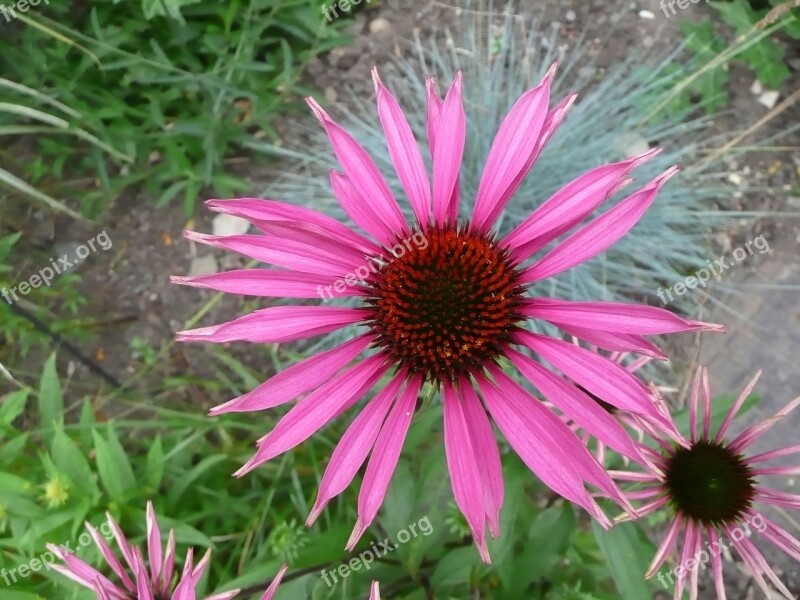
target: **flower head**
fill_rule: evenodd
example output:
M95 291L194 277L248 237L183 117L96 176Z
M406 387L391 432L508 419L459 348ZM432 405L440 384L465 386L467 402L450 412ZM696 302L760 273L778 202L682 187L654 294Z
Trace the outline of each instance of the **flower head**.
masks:
M642 424L658 444L658 448L646 450L654 466L645 472L612 472L617 479L635 482L637 489L628 495L647 502L637 511L643 516L668 507L674 516L648 571L648 578L656 574L683 537L683 546L679 553L679 567L665 577L675 586L675 599L682 598L687 582L691 600L696 600L698 592L698 567L710 561L718 600L726 600L720 554L727 547L735 549L768 597L772 597L764 576L787 598L794 597L776 575L750 538L753 530L800 562L800 541L758 511L758 504L800 510L800 496L771 489L760 482L759 477L765 475L788 475L800 473L800 466L767 466L767 461L800 453L800 445L748 456L751 445L779 420L800 405L800 396L769 418L750 427L732 439L726 439L726 434L738 412L757 382L760 372L756 374L737 398L715 434L711 432L711 398L706 368L701 368L694 382L690 400L690 435L688 439L679 433L658 432L647 424ZM664 574L659 572L659 581L667 586ZM702 406L702 431L698 431Z
M174 530L170 530L166 547L162 547L161 534L152 504L148 501L146 518L147 530L147 563L140 547L131 544L111 515L107 513L107 521L125 564L116 556L104 538L88 521L85 526L117 581L114 582L92 566L68 551L49 543L48 548L64 565L53 564L51 568L94 592L98 600L196 600L196 588L209 562L211 550L207 551L195 566L192 547L188 549L182 572L174 582L176 551ZM271 600L287 568L285 564L260 600ZM232 590L210 596L205 600L228 600L237 596L240 590Z
M41 486L43 491L41 498L49 508L57 508L64 505L68 501L69 497L68 489L69 485L60 475L56 474L48 479L46 483Z
M212 414L264 410L300 399L259 444L256 454L236 475L240 476L305 441L330 420L350 409L386 376L388 381L360 411L333 453L308 522L313 522L331 499L344 490L369 456L358 503L359 517L347 547L352 548L377 515L399 457L422 387L427 382L442 391L445 450L456 502L465 516L483 560L489 562L485 529L497 536L504 491L500 458L492 420L530 469L557 493L588 510L600 523L610 524L586 486L603 490L624 507L630 507L608 474L564 422L498 366L501 359L509 361L533 387L589 433L623 455L639 460L640 450L620 424L587 395L586 391L622 410L668 424L656 407L654 394L620 365L584 348L529 331L529 320L542 320L605 350L658 354L645 335L721 328L681 318L665 310L626 303L574 302L544 296L543 282L601 254L638 222L677 167L669 169L584 226L578 225L628 182L632 170L658 153L658 149L591 170L566 185L503 238L493 226L576 98L574 94L549 109L554 65L538 85L524 93L506 115L489 152L470 217L460 215L460 170L467 130L460 72L443 99L428 80L427 138L432 160L432 179L428 174L420 148L396 99L373 71L379 117L399 181L414 217L409 223L376 164L359 143L310 98L309 105L326 132L342 171L331 170L331 187L342 208L366 236L317 211L274 200L244 199L208 202L211 209L249 219L263 235L213 236L187 231L188 239L244 254L274 267L175 279L177 283L255 296L303 299L349 297L361 302L356 308L304 304L263 308L229 322L178 333L181 341L281 343L311 338L357 324L364 331L341 345L292 365L251 392L213 409ZM531 263L534 255L574 228L574 233ZM545 360L569 379L555 374L536 359Z

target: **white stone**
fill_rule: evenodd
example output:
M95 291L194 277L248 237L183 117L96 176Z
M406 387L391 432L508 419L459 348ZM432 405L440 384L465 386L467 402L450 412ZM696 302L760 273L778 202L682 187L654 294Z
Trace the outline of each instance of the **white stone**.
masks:
M647 10L640 10L638 14L641 19L652 20L655 18L655 14L651 11Z
M250 223L246 220L242 218L222 213L220 213L212 220L212 230L214 235L220 236L239 235L247 233L250 227Z

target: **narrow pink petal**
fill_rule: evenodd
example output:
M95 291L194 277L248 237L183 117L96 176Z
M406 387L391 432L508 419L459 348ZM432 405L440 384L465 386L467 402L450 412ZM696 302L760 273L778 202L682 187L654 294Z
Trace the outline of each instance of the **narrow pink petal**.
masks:
M331 187L336 198L345 213L353 222L385 246L393 245L399 233L392 229L391 225L378 214L372 204L363 198L350 177L340 173L332 168L329 173Z
M183 234L187 239L214 247L232 251L265 263L291 270L337 278L353 271L365 261L354 258L352 254L340 252L340 247L325 240L320 236L316 236L317 242L311 243L306 239L288 239L262 235L249 235L215 236L186 230ZM310 238L315 234L309 234Z
M690 438L693 443L697 441L697 421L699 396L701 381L701 371L699 370L694 379L690 396L689 406L690 428Z
M758 379L761 375L762 370L760 368L757 373L752 378L737 397L731 408L720 426L716 436L714 436L714 442L718 443L721 442L725 434L741 408L747 398L756 386Z
M304 339L331 332L363 320L366 313L357 309L322 306L275 306L257 310L228 322L206 327L178 332L176 336L177 341L190 342L215 342L246 341L260 343L279 343Z
M371 400L367 403L348 428L334 450L319 486L317 498L306 522L308 526L312 525L330 500L342 492L352 481L373 447L384 422L403 382L406 373L399 373Z
M283 564L273 580L272 581L267 589L261 597L260 600L272 600L284 576L288 569L288 564Z
M373 340L372 336L362 335L331 349L304 359L278 373L252 391L212 409L209 414L214 416L232 412L245 412L272 408L297 398L303 394L312 391L327 381L364 351Z
M408 228L397 202L375 163L363 147L348 133L341 126L337 125L315 100L309 97L306 101L323 126L328 136L335 155L362 200L369 202L378 216L395 232L400 235L407 233Z
M685 566L688 560L693 558L695 545L696 527L691 520L686 520L685 533L682 551L680 555L679 564ZM687 568L676 573L676 580L674 598L680 600L683 596L683 591L686 583L687 573Z
M431 157L435 154L435 149L436 135L441 114L443 102L440 97L436 88L435 80L431 77L426 77L427 107L427 116L426 127Z
M579 302L563 300L556 298L539 297L532 300L524 305L520 310L525 316L541 319L555 324L609 332L637 335L655 335L691 331L724 331L723 326L684 319L665 309L630 303L608 302Z
M495 378L497 385L489 381L481 374L477 380L482 396L491 415L508 442L523 461L546 485L565 498L583 507L598 520L602 520L602 515L585 489L578 463L585 458L576 453L570 437L580 444L574 433L538 401L514 384L509 384L501 375Z
M528 258L558 236L571 229L590 214L617 191L625 181L631 170L658 154L660 150L654 149L620 162L602 166L587 172L562 188L540 206L502 241L501 245L512 250L515 259L520 262Z
M606 250L622 238L641 218L652 203L662 185L679 170L673 167L639 190L621 201L613 208L596 218L558 245L539 261L524 271L520 279L520 283L535 282L558 274L587 261Z
M287 298L319 298L327 300L333 297L343 297L362 296L366 293L362 285L346 285L342 292L336 291L332 285L336 280L332 277L300 272L256 268L236 270L214 274L190 277L170 276L171 283L249 296Z
M515 334L515 341L531 349L592 394L620 409L649 418L665 426L669 426L667 419L657 408L655 396L638 379L619 365L602 356L568 342L534 334L526 331L520 331Z
M650 483L656 485L660 483L658 478L648 472L621 471L619 470L609 470L608 472L610 477L623 481Z
M142 553L141 548L137 545L134 549L135 571L134 569L137 585L137 600L155 600L153 590Z
M379 117L385 134L389 153L401 184L408 198L418 222L423 229L427 228L431 207L431 191L425 165L419 147L406 118L396 99L381 82L376 68L373 68L372 73L376 91Z
M690 600L698 600L699 564L695 568L690 570L689 586ZM702 549L702 531L700 525L695 525L695 530L694 545L691 552L691 556L695 558L699 556Z
M478 463L475 456L461 401L450 384L444 384L443 389L444 435L446 458L455 500L466 520L472 533L473 539L483 561L487 564L491 564L485 536L486 518L486 510Z
M172 578L173 578L176 553L175 531L172 528L169 532L164 559L164 563L161 575L161 595L166 596L171 588Z
M513 349L508 349L507 356L523 376L544 396L579 426L590 433L604 444L625 456L639 462L647 462L641 454L636 444L629 434L616 419L589 396L567 381L557 376L537 362Z
M747 461L751 465L755 463L768 461L773 459L800 453L800 444L787 447L758 454L748 458Z
M379 581L372 581L370 589L370 595L368 600L381 600L379 588Z
M348 551L352 550L360 538L373 521L384 499L393 473L399 459L404 441L413 416L418 395L422 385L421 377L414 376L407 381L405 389L401 392L382 427L377 439L365 473L358 499L358 520L346 547Z
M746 429L729 444L729 448L733 451L738 452L742 451L759 439L770 429L800 405L800 397L798 397L778 411L771 417Z
M711 413L711 395L707 368L702 368L702 387L701 391L703 406L703 439L707 440L710 439Z
M193 551L190 547L187 552L187 556L181 578L172 596L171 600L196 600L196 595L195 582L192 576L193 566Z
M443 224L447 218L452 216L452 204L454 191L458 188L459 171L461 166L466 138L466 119L462 98L462 75L459 71L443 102L435 134L436 143L433 155L433 205L434 223Z
M235 597L238 596L242 589L235 589L229 591L213 595L205 598L204 600L230 600Z
M715 589L717 594L717 600L727 600L727 599L723 577L722 561L720 555L715 551L711 552L712 571ZM709 536L710 547L714 548L719 541L719 536L714 528L708 528L707 532Z
M789 533L784 529L765 517L762 516L766 529L760 533L765 537L797 561L800 562L800 541Z
M107 578L93 567L70 552L63 550L57 546L47 543L46 548L65 563L65 567L57 570L64 575L79 584L93 590L93 582L99 581L105 590L116 590L116 586ZM124 592L117 590L121 597L125 597ZM52 565L51 568L55 569L59 565Z
M116 542L131 572L135 573L136 565L134 551L121 529L110 513L106 511L106 520L111 528Z
M800 466L779 466L777 467L772 467L752 468L751 473L755 475L784 475L782 476L800 475Z
M114 600L115 596L111 595L102 585L102 583L97 580L93 582L93 588L92 588L96 595L97 600Z
M152 503L149 499L147 503L146 514L147 542L151 581L155 588L162 568L162 555L161 536L160 531Z
M745 537L740 541L741 545L745 547L755 563L763 573L765 573L777 590L787 598L793 598L793 594L785 585L775 573L773 569L769 565L763 556L749 538Z
M762 488L757 488L757 498L762 501L773 505L798 510L800 510L800 494L795 494Z
M275 427L261 442L256 453L235 475L240 477L265 462L302 443L333 418L338 413L356 402L376 383L389 367L384 356L379 354L366 359L328 381L297 404L279 421Z
M251 221L258 226L274 221L291 223L309 230L327 233L329 237L339 240L365 254L373 254L379 251L380 247L373 242L358 234L342 223L327 215L306 207L293 205L280 201L249 198L242 198L233 200L209 200L206 204L212 210L241 217Z
M85 525L96 545L99 549L104 559L114 572L120 579L125 587L131 592L135 592L135 587L130 577L103 537L99 533L88 521Z
M482 485L486 515L490 532L495 537L500 536L500 512L504 499L504 485L501 458L493 430L485 410L469 380L463 376L460 380L460 389L463 406L464 414L478 464L478 468L482 481Z
M659 348L641 335L615 333L560 324L559 328L572 336L606 350L620 352L633 352L646 355L645 359L655 358L661 360L668 360L667 355Z
M194 581L197 582L201 579L207 567L210 562L211 552L210 547L204 554L200 561L193 568L191 576Z
M532 166L530 159L536 151L547 113L550 97L550 86L556 67L555 62L538 85L524 93L515 103L505 117L498 130L488 154L477 192L471 223L474 228L484 232L490 229L518 186L521 180Z

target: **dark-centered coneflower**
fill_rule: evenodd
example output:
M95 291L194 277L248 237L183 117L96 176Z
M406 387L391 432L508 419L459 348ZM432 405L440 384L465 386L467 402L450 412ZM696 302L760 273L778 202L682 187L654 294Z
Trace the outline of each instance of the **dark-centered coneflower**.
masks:
M773 416L748 428L732 439L725 439L728 429L757 382L760 372L754 376L737 398L715 434L711 432L711 397L706 369L701 367L693 384L689 405L690 419L690 439L678 433L667 434L642 423L659 446L645 449L653 465L645 472L611 472L620 481L635 482L636 491L627 494L629 498L642 500L647 503L636 510L642 517L661 509L671 510L674 516L647 573L650 578L659 571L669 555L677 548L682 534L684 544L677 554L678 566L668 574L659 573L659 580L663 585L674 584L674 599L680 600L687 586L692 600L697 599L699 570L710 561L718 600L725 600L721 555L723 548L734 548L767 596L773 598L764 576L787 598L795 598L777 576L750 538L754 531L800 562L800 541L758 511L757 504L800 510L800 495L769 489L758 480L762 475L794 475L800 473L800 466L768 466L767 462L777 458L800 455L800 444L750 456L747 451L773 425L800 405L800 397L791 402Z
M432 184L418 144L399 105L374 72L378 111L392 162L416 218L408 223L382 174L362 146L310 98L309 104L326 131L343 172L331 171L331 189L346 213L366 236L317 211L274 200L246 199L210 202L211 209L249 219L263 235L212 236L187 231L188 239L241 253L277 268L246 270L175 280L179 283L254 296L287 298L354 297L363 301L356 308L306 305L268 307L226 323L179 333L181 341L281 343L310 338L355 324L365 331L346 343L297 363L248 393L212 410L212 414L264 410L300 399L259 443L256 454L237 474L242 475L303 442L332 419L351 408L390 372L390 380L362 409L333 453L308 522L314 521L329 500L343 491L369 456L358 504L359 518L348 546L352 547L377 515L396 464L424 382L431 382L441 391L444 411L444 444L455 500L467 519L482 558L489 561L484 528L497 536L503 486L500 457L491 422L495 422L512 447L547 486L609 524L585 485L596 486L626 506L626 501L602 467L564 422L497 365L505 358L544 396L589 433L623 455L639 458L639 450L622 427L577 385L617 408L655 420L662 419L651 392L619 364L581 347L527 330L526 321L539 318L605 350L654 353L646 335L721 328L681 318L665 310L633 304L602 302L575 302L540 296L540 283L598 255L624 236L640 219L677 167L670 168L562 241L540 259L528 264L533 254L578 225L626 183L633 168L657 154L656 150L591 170L560 189L508 235L500 238L492 227L574 101L573 94L549 110L552 68L538 85L521 96L503 121L488 155L471 216L459 219L459 176L467 129L459 73L443 100L429 79L427 133L432 159ZM543 359L570 379L564 380L529 355Z

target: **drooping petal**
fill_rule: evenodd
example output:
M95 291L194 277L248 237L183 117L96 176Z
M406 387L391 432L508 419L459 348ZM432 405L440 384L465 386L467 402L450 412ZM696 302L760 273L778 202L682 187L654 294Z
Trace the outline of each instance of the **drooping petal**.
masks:
M536 151L547 113L550 97L550 86L556 67L555 62L539 84L526 92L519 98L508 112L500 126L489 151L477 191L471 224L476 230L484 232L490 229L504 208L524 176L532 166L531 158Z
M363 320L364 312L356 309L322 306L276 306L258 310L225 323L180 332L176 333L176 340L186 342L213 342L218 343L234 341L246 341L258 343L279 343L304 339L328 333Z
M325 300L335 297L345 297L362 296L366 294L365 289L359 285L346 285L341 293L333 287L334 278L315 274L271 269L242 269L213 274L187 277L181 276L171 276L170 281L175 284L249 296L285 298L321 298Z
M135 573L136 567L134 551L118 524L109 512L105 512L106 518L116 542L131 572Z
M283 564L273 580L272 581L267 589L261 597L260 600L272 600L284 576L288 569L288 564Z
M711 553L712 571L715 589L717 596L717 600L727 600L724 583L723 576L722 561L720 556L717 552L713 551ZM718 544L719 540L718 534L714 528L709 528L708 531L710 547L713 548Z
M315 389L327 381L366 349L372 341L372 336L362 335L331 349L304 359L278 373L250 392L212 409L209 414L218 415L233 412L243 412L268 409L287 402Z
M661 360L668 360L667 355L659 348L641 335L615 333L560 324L558 328L577 338L602 349L614 352L634 352Z
M366 470L359 495L358 506L358 519L346 547L348 551L352 550L365 531L373 521L383 501L401 453L402 448L414 411L417 398L423 382L419 376L413 376L407 381L405 389L401 392L380 431Z
M64 550L53 544L47 543L46 547L50 552L65 563L65 567L58 565L50 565L51 568L86 588L93 589L95 581L99 581L103 588L109 591L114 591L118 597L124 599L126 595L120 590L106 577L90 565L70 552Z
M765 433L800 405L800 397L798 397L776 412L773 416L749 427L733 440L729 445L730 450L734 452L741 452L760 438Z
M589 171L563 187L540 206L502 241L500 245L512 250L514 258L520 262L526 259L560 235L573 228L609 198L614 195L627 180L628 175L633 169L659 153L660 149L654 149L620 162L602 166Z
M678 171L678 167L672 167L639 190L621 201L613 208L595 219L559 244L539 261L524 271L520 279L520 283L529 283L551 277L589 260L606 250L622 238L641 218L652 203L662 185Z
M359 400L380 378L389 367L384 356L379 354L368 358L329 380L296 405L277 423L275 427L261 442L256 453L234 476L240 477L261 464L296 446L307 439L339 413Z
M92 525L88 521L84 524L98 548L99 548L103 558L106 562L120 579L129 592L135 592L135 587L130 577L106 541Z
M331 168L329 174L331 187L336 198L346 215L357 225L385 246L391 246L396 238L396 234L391 225L380 216L371 204L363 199L351 178Z
M481 478L487 519L490 532L495 537L499 536L500 511L504 500L504 484L500 454L493 430L485 410L477 396L468 378L462 377L460 381L460 389L463 406L464 414L478 464L478 468Z
M363 147L348 133L340 126L336 124L318 103L311 97L306 99L308 104L323 126L328 136L335 155L362 200L370 203L377 215L397 234L407 234L408 228L397 202L375 163Z
M444 435L446 458L455 501L466 520L472 533L473 539L483 561L489 565L491 561L485 539L486 511L479 469L463 410L461 398L457 397L456 392L450 384L444 384L442 388L444 421Z
M765 525L764 530L759 532L765 537L795 560L800 562L800 541L789 533L784 529L762 515L762 519Z
M458 187L459 175L466 139L466 119L462 98L462 75L459 71L444 100L438 120L435 137L435 150L433 154L433 211L435 224L442 224L453 215L453 194Z
M513 349L507 349L507 356L524 377L552 403L583 429L611 448L623 455L639 462L646 462L631 436L613 416L586 394L567 381L557 376L537 362Z
M539 297L532 300L521 307L520 312L526 316L540 319L556 324L615 333L638 335L655 335L691 331L725 331L723 326L684 319L665 309L630 303L612 302L580 302L563 300L556 298Z
M381 250L375 243L360 235L342 223L327 215L306 207L293 205L280 201L251 198L242 198L233 200L210 200L205 203L212 210L245 218L258 226L275 221L288 223L314 231L327 233L329 237L339 240L365 254L372 254Z
M342 492L351 482L363 464L374 445L382 426L402 384L405 374L401 373L393 377L388 385L369 401L353 421L335 448L319 486L317 498L306 522L308 526L312 525L330 500Z
M490 414L509 443L527 466L549 487L565 498L581 506L601 522L609 523L585 488L578 463L590 456L584 447L585 457L570 442L570 435L579 446L579 441L572 431L538 401L501 374L492 373L497 384L490 382L481 374L477 379L479 388Z
M232 251L265 263L286 269L336 278L342 277L364 263L362 259L354 257L351 253L342 253L340 245L331 243L320 236L316 236L316 240L310 242L308 238L315 238L314 234L309 234L306 239L288 239L262 235L249 235L216 236L186 230L183 235L188 239L214 247Z
M379 116L386 138L388 150L402 187L408 198L417 219L423 229L427 227L431 208L431 191L425 165L419 147L406 118L396 99L381 82L376 68L373 68L372 73L375 86Z

